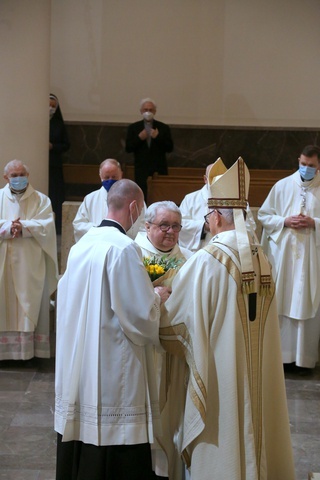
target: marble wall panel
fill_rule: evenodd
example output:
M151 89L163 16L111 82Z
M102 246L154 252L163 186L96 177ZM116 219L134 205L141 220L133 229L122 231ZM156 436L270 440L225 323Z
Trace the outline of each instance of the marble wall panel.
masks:
M216 160L220 155L228 168L239 156L243 157L249 168L268 169L290 169L295 168L300 151L306 145L320 143L320 129L280 129L229 127L193 126L181 126L173 125L171 129L174 142L174 151L168 155L168 165L173 166L203 167ZM122 163L133 164L132 154L125 153L125 143L127 124L88 123L66 122L71 147L64 157L65 163L80 164L98 164L107 157L114 157Z

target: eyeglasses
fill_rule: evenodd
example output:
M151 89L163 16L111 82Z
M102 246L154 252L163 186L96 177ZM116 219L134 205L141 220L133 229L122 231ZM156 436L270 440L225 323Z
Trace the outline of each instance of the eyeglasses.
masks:
M210 214L211 215L214 211L218 211L216 212L221 215L223 214L219 211L220 210L214 209L212 210L208 213L205 215L204 214L204 219L206 224L209 224L208 218Z
M168 232L170 229L171 228L173 232L175 232L176 233L181 231L182 227L182 225L178 224L172 224L172 225L164 223L160 224L158 224L151 222L147 222L150 224L156 225L162 232Z

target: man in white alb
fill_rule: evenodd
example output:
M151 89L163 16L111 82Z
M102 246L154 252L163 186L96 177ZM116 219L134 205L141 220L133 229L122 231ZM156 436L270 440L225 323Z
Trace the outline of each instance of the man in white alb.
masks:
M89 231L92 226L98 226L107 215L107 198L109 190L114 183L122 178L123 174L120 163L116 160L111 158L103 161L100 165L99 170L99 174L102 184L100 189L92 192L85 197L78 210L73 222L74 236L76 242L86 233ZM144 214L146 207L145 203L135 231L130 229L127 233L133 240L139 228L143 231L144 229Z
M313 145L308 145L302 151L299 158L299 169L293 174L276 183L259 211L258 217L263 226L262 244L272 264L276 288L279 317L281 332L283 363L288 364L295 363L301 375L311 373L318 359L318 349L320 333L320 196L320 147Z
M50 357L50 295L55 291L58 279L57 250L56 233L52 208L50 199L42 193L34 189L29 182L29 169L24 163L18 160L12 160L4 167L4 177L7 182L6 186L0 190L0 360L27 360L34 357L46 358Z
M109 478L120 480L149 480L152 474L150 445L158 432L159 414L152 346L160 345L158 335L160 311L160 303L168 298L169 292L166 287L153 287L142 261L140 248L125 234L138 219L144 204L142 191L133 181L124 179L116 182L108 192L108 215L97 228L92 228L70 250L66 271L58 285L57 306L57 319L55 429L58 434L56 479L99 480Z
M122 178L123 174L120 163L114 159L108 158L101 163L99 169L99 174L102 184L100 189L90 193L84 199L79 208L73 223L75 241L77 241L93 226L98 226L106 216L107 212L107 198L108 192L113 184L114 183Z

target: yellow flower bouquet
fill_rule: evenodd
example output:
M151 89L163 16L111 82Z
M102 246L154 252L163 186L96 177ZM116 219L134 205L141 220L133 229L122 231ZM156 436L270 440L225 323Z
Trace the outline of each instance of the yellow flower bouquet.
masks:
M151 257L143 257L143 263L154 286L164 285L166 286L170 286L172 282L173 277L181 266L184 260L173 257L167 258L169 256L165 255L160 258L155 256Z

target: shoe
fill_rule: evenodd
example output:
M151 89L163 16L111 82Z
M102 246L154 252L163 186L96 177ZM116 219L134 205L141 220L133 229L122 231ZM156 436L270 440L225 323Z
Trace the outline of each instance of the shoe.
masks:
M297 373L301 376L309 376L313 374L313 369L311 368L302 367L296 366Z
M295 363L293 362L291 363L287 363L283 364L284 371L285 373L294 372L295 370Z

